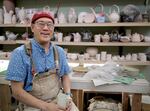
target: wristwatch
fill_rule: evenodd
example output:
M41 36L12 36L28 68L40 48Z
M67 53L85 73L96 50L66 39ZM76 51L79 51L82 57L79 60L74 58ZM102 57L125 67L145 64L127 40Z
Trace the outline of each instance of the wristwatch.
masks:
M65 94L68 96L72 97L72 93L66 92Z

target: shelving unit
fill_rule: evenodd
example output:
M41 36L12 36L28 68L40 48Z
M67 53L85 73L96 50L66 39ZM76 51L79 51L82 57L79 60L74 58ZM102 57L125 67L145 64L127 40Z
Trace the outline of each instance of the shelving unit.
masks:
M133 23L129 22L124 23L126 22L122 23L111 23L107 22L109 23L71 23L59 24L55 24L55 27L59 27L57 28L62 27L149 27L150 25L150 23L145 23L147 22L143 23L145 22L135 22L134 23L132 22ZM30 24L25 24L27 25L23 24L0 24L0 27L30 27Z

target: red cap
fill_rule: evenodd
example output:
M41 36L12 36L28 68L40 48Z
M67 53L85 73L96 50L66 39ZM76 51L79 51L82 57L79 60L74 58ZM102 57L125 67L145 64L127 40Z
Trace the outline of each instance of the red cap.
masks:
M53 22L54 24L54 18L51 13L47 12L41 11L40 12L36 12L33 16L31 22L32 23L33 23L40 18L46 17L47 18L51 19Z

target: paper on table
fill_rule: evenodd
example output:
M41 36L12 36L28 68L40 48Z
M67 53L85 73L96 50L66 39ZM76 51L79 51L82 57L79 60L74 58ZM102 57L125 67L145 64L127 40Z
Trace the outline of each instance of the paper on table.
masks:
M100 79L92 79L93 82L95 86L103 85L108 84L117 84L121 82L119 82L113 81Z
M9 60L0 60L0 73L7 70L9 62Z

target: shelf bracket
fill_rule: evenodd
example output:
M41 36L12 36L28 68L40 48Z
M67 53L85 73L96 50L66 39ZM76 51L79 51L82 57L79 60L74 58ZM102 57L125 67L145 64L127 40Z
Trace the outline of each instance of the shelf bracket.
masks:
M123 54L123 46L119 46L119 56L122 56Z
M0 44L0 50L3 50L3 46L4 45Z

